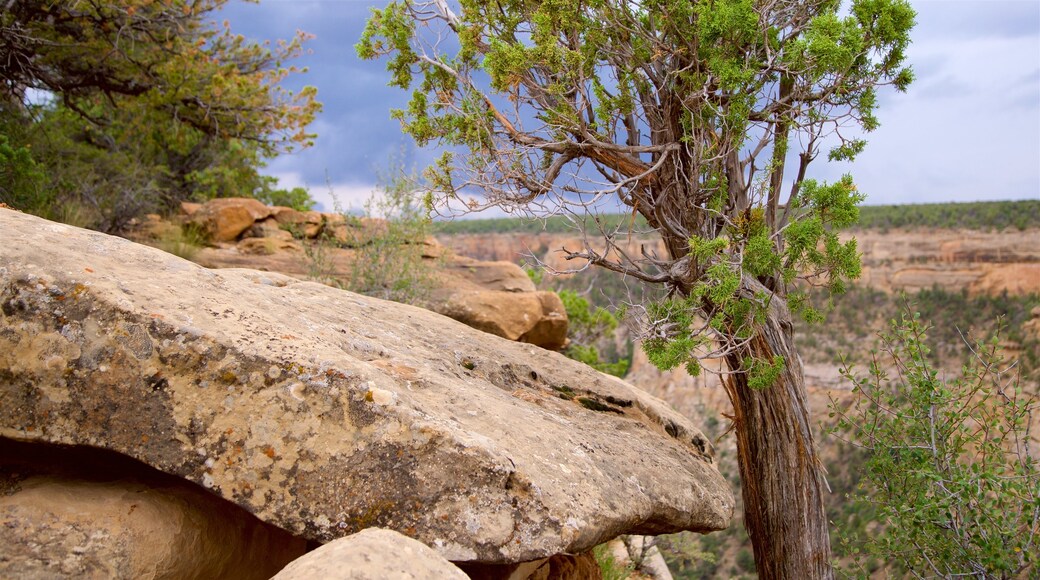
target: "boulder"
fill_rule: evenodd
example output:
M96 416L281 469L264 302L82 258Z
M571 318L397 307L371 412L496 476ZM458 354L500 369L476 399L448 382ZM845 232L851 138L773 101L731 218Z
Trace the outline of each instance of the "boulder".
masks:
M324 233L333 240L347 247L360 247L371 243L374 238L388 235L388 224L385 220L366 217L348 217L342 214L334 213L322 214L324 219Z
M427 236L421 243L421 257L425 259L440 259L445 258L448 254L445 247L433 236Z
M210 240L216 242L226 242L235 240L244 232L253 226L254 222L264 219L272 215L272 209L261 202L250 198L217 198L204 204L190 215L189 222L195 224L206 233Z
M242 234L246 238L267 238L288 241L293 240L292 233L282 228L278 222L272 217L268 217L262 220L257 221L248 229Z
M308 211L302 212L291 208L280 206L274 206L270 208L272 217L274 217L277 223L288 228L291 234L297 237L316 238L321 231L324 220L322 214L317 211Z
M466 289L508 292L535 292L536 288L533 282L523 268L511 262L482 262L471 258L461 257L456 257L442 267L443 275L450 280L450 284L445 284L446 287L453 287L457 289Z
M468 576L432 549L418 541L391 530L376 528L369 528L326 544L291 563L274 576L271 580L381 580L385 579L416 580L468 580Z
M583 551L622 533L660 534L688 530L706 532L727 526L734 506L731 491L715 466L713 448L705 436L666 404L621 381L553 352L491 336L426 310L374 299L272 273L233 269L213 271L144 245L6 210L0 214L0 435L20 440L100 446L199 484L268 522L312 541L327 542L373 526L391 528L426 543L449 560L509 563Z
M219 498L190 482L162 473L114 453L87 448L16 442L0 437L0 578L209 578L266 580L289 562L307 552L307 542L260 520L232 503Z
M566 310L560 297L554 292L540 291L535 293L539 299L541 306L541 316L535 324L518 339L522 342L531 343L552 350L559 350L565 348L568 338L568 319Z
M1031 319L1023 323L1022 327L1025 332L1031 335L1035 338L1040 339L1040 305L1032 308L1030 313Z
M558 295L552 292L460 291L441 290L433 293L429 305L430 309L477 329L511 340L531 343L552 350L562 349L566 342L568 321L564 307Z
M196 213L202 206L202 204L193 202L184 201L180 203L181 213L184 217L189 217Z

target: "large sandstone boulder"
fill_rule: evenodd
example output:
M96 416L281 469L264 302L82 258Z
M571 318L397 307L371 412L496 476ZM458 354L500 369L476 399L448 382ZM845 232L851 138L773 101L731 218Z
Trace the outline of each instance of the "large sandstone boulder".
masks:
M260 520L232 503L219 498L188 481L159 472L117 454L89 448L15 442L0 437L0 577L13 579L102 578L152 579L167 578L218 578L230 580L266 580L289 562L306 553L307 542Z
M564 347L567 339L567 315L562 302L558 295L552 292L463 291L456 292L435 292L428 306L433 310L475 328L510 340L526 342L557 351Z
M552 350L562 349L567 343L568 320L565 308L558 295L553 292L537 291L536 287L522 267L510 262L483 262L465 257L454 256L440 264L437 276L438 285L424 305L430 309L472 327L507 339L530 343Z
M485 262L466 257L458 256L441 266L442 275L450 284L453 289L465 289L510 292L536 292L536 287L523 268L512 262L500 261Z
M727 526L733 506L731 492L715 466L711 443L683 417L634 387L553 352L487 335L427 310L386 302L275 274L240 270L211 271L153 248L7 210L0 210L0 435L20 440L92 445L113 450L200 484L278 527L324 543L371 526L391 528L428 544L449 560L508 563L583 551L621 533L661 534L680 530L711 531Z
M469 580L467 575L426 545L395 531L377 528L369 528L355 534L335 540L294 561L272 578L272 580L381 580L385 579L408 580Z
M298 237L315 238L321 231L324 221L323 214L317 211L307 211L303 212L286 207L279 206L271 207L271 214L275 219L279 225L284 226L295 232Z
M244 232L252 227L255 222L262 220L272 215L272 209L258 200L247 198L220 198L209 201L195 210L189 218L189 223L194 224L207 234L210 240L217 242L226 242L235 240Z

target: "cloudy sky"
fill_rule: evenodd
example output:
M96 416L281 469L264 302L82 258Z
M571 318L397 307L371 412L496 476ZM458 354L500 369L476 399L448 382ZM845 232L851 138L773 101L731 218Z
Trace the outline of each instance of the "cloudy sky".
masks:
M878 115L883 126L868 137L868 147L851 167L825 163L822 157L809 169L815 178L833 179L850 170L871 204L910 203L1040 198L1040 1L1026 0L912 0L919 17L908 56L918 78L906 94L883 90ZM313 52L299 61L310 71L286 83L290 88L307 84L316 86L325 109L311 128L319 135L315 147L273 160L267 170L287 187L305 185L326 209L332 209L329 186L344 209L359 209L395 158L420 169L436 157L436 151L417 151L389 115L389 108L405 106L405 92L388 86L383 61L361 61L353 51L371 7L385 4L368 0L261 0L259 5L231 1L222 13L235 31L255 39L290 38L298 28L316 36L307 46Z

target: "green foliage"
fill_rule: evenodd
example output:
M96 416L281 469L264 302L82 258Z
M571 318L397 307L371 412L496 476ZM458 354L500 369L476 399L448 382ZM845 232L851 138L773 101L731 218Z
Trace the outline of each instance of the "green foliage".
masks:
M544 274L543 270L536 268L530 267L525 265L524 270L529 278L536 286L541 284L544 279Z
M925 227L979 230L1003 230L1009 228L1021 230L1040 227L1040 200L1023 200L959 203L867 206L861 207L861 217L856 226L863 229L916 228Z
M858 396L849 408L832 408L838 416L837 431L867 452L862 493L851 499L873 505L886 530L883 534L860 539L865 555L896 562L915 575L950 577L960 575L990 578L1022 577L1035 573L1040 562L1040 541L1035 532L1040 522L1040 466L1031 452L1030 420L1037 407L1036 397L1025 392L1016 371L1001 354L999 332L972 347L972 357L957 376L950 378L933 365L925 324L908 308L899 322L892 321L890 333L884 334L881 353L874 355L866 376L859 376L847 367L842 371Z
M29 148L44 177L34 187L14 182L10 191L0 192L0 201L51 218L75 216L87 225L107 231L119 231L141 213L174 210L180 201L251 195L268 187L259 173L265 158L311 144L313 136L304 130L320 108L313 87L292 95L277 84L296 69L282 64L302 52L303 34L274 48L251 42L208 20L226 0L153 2L136 0L84 4L14 0L0 14L0 25L9 41L0 46L0 61L18 63L0 71L0 130L11 141ZM26 94L50 94L48 102L29 101Z
M18 63L0 71L0 100L25 105L28 88L53 93L84 118L94 120L100 96L110 104L120 105L134 102L163 115L191 135L189 128L222 138L233 138L259 143L264 155L306 144L313 138L303 130L320 107L314 100L315 90L311 87L295 95L279 87L278 82L297 69L283 66L284 61L300 54L307 35L303 33L273 49L232 33L226 22L216 27L210 20L227 0L174 0L163 2L131 0L87 4L12 0L0 15L0 24L8 33L0 54L2 61Z
M603 580L628 580L634 571L633 565L622 566L618 564L612 552L606 544L601 544L593 548L593 555L599 567Z
M584 363L602 372L620 377L626 375L630 362L629 358L612 362L602 360L600 351L596 344L612 341L614 332L618 327L619 319L609 311L601 307L592 308L587 300L572 290L562 290L558 292L568 316L568 337L570 342L564 352L566 356Z
M737 533L739 528L732 526L726 530L705 535L695 534L688 532L656 537L656 543L674 578L678 580L710 580L720 577L719 562L719 554L724 537Z
M273 189L269 187L263 187L254 193L252 197L270 206L280 206L289 207L298 211L309 211L313 209L316 202L313 199L306 188L300 187L295 187L290 190L284 189Z
M663 300L651 302L647 305L647 319L651 327L641 342L650 362L660 369L669 370L688 363L688 370L700 370L689 364L697 359L696 349L707 343L708 339L694 330L694 309L691 305L692 299L667 298Z
M43 189L44 174L33 158L29 146L12 143L7 134L0 133L0 201L23 211L39 211L51 202Z
M389 300L412 304L421 303L426 297L433 284L433 268L423 257L425 242L430 233L430 219L426 209L418 200L418 184L416 175L406 175L402 172L388 180L381 196L373 196L366 204L367 220L357 221L355 231L359 233L356 240L347 242L355 251L346 286L348 290ZM352 216L345 216L348 221L355 220Z
M786 362L783 356L775 355L771 361L766 361L747 357L743 362L743 367L747 369L748 377L748 386L753 389L760 390L773 386L777 381L786 367Z

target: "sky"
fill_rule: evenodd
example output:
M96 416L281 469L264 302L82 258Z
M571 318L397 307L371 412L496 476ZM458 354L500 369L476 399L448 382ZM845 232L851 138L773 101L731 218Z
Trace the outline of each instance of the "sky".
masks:
M867 136L868 146L852 165L825 162L822 155L809 169L810 177L831 181L850 172L870 205L1040 198L1040 3L1035 0L910 0L918 15L907 59L917 78L906 93L882 89L877 114L882 126ZM437 149L417 150L388 111L406 106L406 92L389 86L384 61L361 61L353 50L372 7L386 5L368 0L261 0L258 5L232 0L217 17L229 20L232 30L257 41L289 38L299 29L315 35L306 45L310 52L294 63L308 67L308 72L285 81L286 88L314 85L325 108L309 129L318 134L314 147L271 160L265 172L278 178L282 187L305 186L324 209L360 210L393 165L420 170L438 157Z

